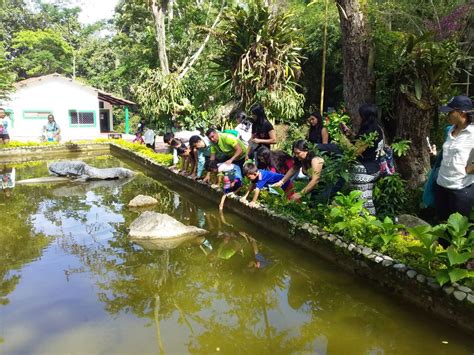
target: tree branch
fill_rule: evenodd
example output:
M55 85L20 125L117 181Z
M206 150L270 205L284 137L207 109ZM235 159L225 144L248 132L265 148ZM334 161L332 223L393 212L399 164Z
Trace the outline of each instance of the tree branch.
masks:
M186 66L183 65L178 77L179 77L180 80L184 78L187 73L192 67L194 65L205 48L206 45L210 38L212 30L216 27L219 22L225 7L225 0L223 0L222 3L221 8L215 20L210 29L208 34L199 48L194 54L191 58L188 65Z

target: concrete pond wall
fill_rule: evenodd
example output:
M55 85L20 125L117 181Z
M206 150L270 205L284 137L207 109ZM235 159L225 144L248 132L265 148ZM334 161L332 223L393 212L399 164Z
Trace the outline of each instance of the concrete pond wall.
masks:
M445 286L441 288L435 279L419 273L411 267L369 248L352 243L348 243L338 236L327 233L321 227L307 223L302 225L292 218L280 215L264 207L252 208L235 198L229 197L226 202L225 209L230 210L249 222L260 226L274 235L285 239L312 252L318 256L335 264L347 271L368 280L372 285L389 295L426 311L448 324L456 326L469 333L474 335L474 292L469 288L455 284ZM163 178L215 203L217 207L223 193L205 184L197 182L155 162L151 159L115 144L97 144L81 145L72 152L89 155L106 154L110 153L116 157L128 159L145 167ZM12 161L13 157L27 160L36 160L71 153L71 149L61 146L50 146L0 150L0 162Z
M68 158L91 156L95 156L103 154L110 154L110 145L107 143L97 143L77 144L72 143L66 144L40 146L23 147L11 148L0 148L0 162L24 162L34 160L46 160L60 156Z

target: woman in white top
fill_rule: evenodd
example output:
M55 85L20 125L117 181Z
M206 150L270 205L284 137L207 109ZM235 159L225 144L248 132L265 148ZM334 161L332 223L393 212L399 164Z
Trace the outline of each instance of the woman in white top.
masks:
M447 118L452 127L448 132L447 138L443 146L443 155L438 177L435 195L435 204L438 217L442 220L446 220L450 214L458 212L468 218L473 207L474 197L474 115L472 102L470 98L466 96L456 96L451 99L446 106L441 107L439 111L449 113Z
M244 142L247 147L248 145L252 135L252 123L247 119L247 115L243 112L239 112L236 117L237 125L235 128L239 135L239 138Z

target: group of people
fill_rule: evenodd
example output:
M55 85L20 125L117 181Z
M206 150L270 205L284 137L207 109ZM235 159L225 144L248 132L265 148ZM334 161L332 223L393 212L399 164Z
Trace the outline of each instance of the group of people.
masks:
M222 210L226 195L237 192L242 188L244 176L252 183L240 200L245 201L251 197L250 205L256 205L261 190L265 188L278 193L281 188L288 199L298 202L306 194L314 203L327 202L341 189L345 182L342 177L327 187L316 189L324 172L325 159L330 159L331 154L321 156L320 152L339 153L340 149L331 139L322 116L319 112L310 113L308 120L309 128L306 139L295 141L292 145L292 156L283 151L270 149L277 141L275 129L267 118L263 106L258 104L252 108L249 116L242 112L236 115L237 125L233 130L220 130L210 127L203 136L199 131L184 131L164 134L164 142L174 149L176 163L179 156L183 159L182 173L209 183L213 174L217 174L217 185L223 188L224 194L220 206ZM436 183L436 211L441 221L445 220L451 213L458 212L468 217L473 207L474 195L474 132L472 102L467 96L457 96L440 110L448 114L447 119L452 126L449 131L441 153L442 159ZM364 104L359 107L360 126L356 133L341 123L340 128L344 138L339 144L353 145L358 157L350 172L350 188L362 191L361 196L364 200L364 207L372 214L376 213L372 195L374 185L380 174L380 155L384 146L383 130L378 123L378 111L376 105ZM300 191L295 191L293 180L304 175L307 182ZM376 138L370 143L365 143L363 138L371 135Z
M247 191L241 198L244 202L251 197L250 205L256 205L261 190L266 188L277 193L280 188L289 200L300 201L303 195L310 195L310 199L315 202L327 202L344 186L344 179L340 178L333 184L322 189L316 189L324 169L325 158L317 153L321 151L338 152L337 146L332 143L322 117L318 112L312 113L308 120L310 126L307 139L295 141L292 146L292 156L283 151L272 150L271 146L277 143L277 136L272 123L268 120L263 106L258 104L252 108L249 116L242 112L236 115L237 125L234 130L219 130L210 127L203 136L199 131L185 131L174 133L165 133L164 142L174 149L176 164L178 156L183 159L182 173L209 183L212 174L217 174L217 185L223 187L224 195L220 205L222 209L226 194L236 193L241 189L244 177L248 178L251 183ZM354 171L353 187L363 190L363 196L366 200L366 208L375 214L372 198L372 187L378 175L378 166L376 162L376 155L383 139L380 133L373 146L359 146L359 159ZM363 105L359 110L363 124L356 135L344 126L344 132L353 142L369 132L380 132L380 127L376 124L377 108L373 105ZM302 174L307 182L301 190L295 192L293 180ZM313 151L312 144L320 149Z
M47 118L48 120L46 124L42 128L41 141L60 142L60 135L61 131L59 126L56 122L53 114L49 114ZM8 144L10 141L9 126L10 128L10 120L5 109L0 106L0 144Z

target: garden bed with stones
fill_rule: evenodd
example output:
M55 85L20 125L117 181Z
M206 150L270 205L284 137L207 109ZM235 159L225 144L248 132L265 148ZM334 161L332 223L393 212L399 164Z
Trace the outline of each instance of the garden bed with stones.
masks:
M110 154L110 147L109 143L82 143L80 144L68 143L63 144L30 146L6 148L0 149L0 161L5 163L10 162L22 162L34 160L44 160L59 156L70 157L83 156L93 156L105 154Z
M307 223L301 225L293 218L281 215L263 206L252 208L241 202L238 198L229 196L224 207L228 209L254 224L259 225L266 230L293 243L313 252L320 257L336 264L347 271L360 276L367 280L385 292L426 311L449 323L457 326L470 333L474 333L474 293L470 288L455 284L451 284L440 287L435 278L419 273L408 265L403 264L370 248L352 243L348 243L340 237L326 232L316 225ZM111 154L126 158L150 168L164 178L216 203L216 209L223 193L207 185L178 174L174 171L151 160L117 145L111 144Z

